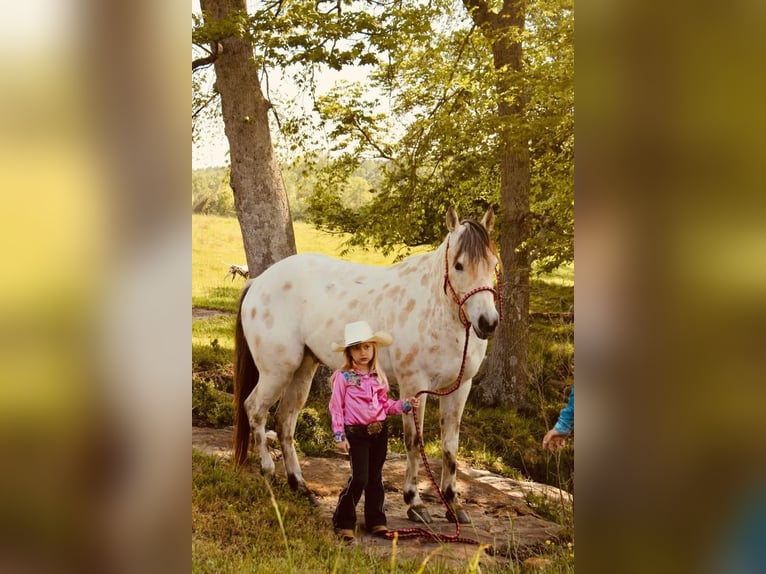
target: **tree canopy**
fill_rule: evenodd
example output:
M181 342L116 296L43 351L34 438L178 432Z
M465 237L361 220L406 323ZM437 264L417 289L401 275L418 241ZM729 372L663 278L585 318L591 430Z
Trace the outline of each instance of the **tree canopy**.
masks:
M483 385L482 398L488 404L523 402L527 380L529 277L533 267L546 271L573 260L574 60L574 20L572 0L488 0L278 1L257 2L247 12L244 0L204 0L203 5L231 4L214 21L204 16L195 20L193 41L203 52L193 63L193 71L229 58L220 46L249 46L253 56L228 70L242 72L238 85L228 74L225 86L231 98L247 95L248 83L256 93L256 105L223 111L230 143L233 135L249 133L243 125L254 123L265 155L274 156L265 111L270 111L278 132L298 160L314 173L305 215L320 228L352 233L351 244L372 246L387 253L399 245L437 244L444 236L444 212L452 205L464 216L476 216L491 205L499 215L497 226L506 292L514 314L501 323L484 372L490 382ZM256 233L259 226L270 227L261 210L287 201L282 178L250 185L261 206L246 215L239 207L251 204L236 193L269 168L255 168L247 145L238 145L237 166L232 153L232 186L243 233ZM274 72L291 76L298 89L312 97L316 122L302 108L275 106L270 97L268 75ZM324 96L316 93L318 72L353 65L367 69L364 81L341 83ZM368 190L352 177L366 160L380 160L380 175ZM256 239L248 252L248 261L259 255ZM241 111L259 109L257 120ZM197 91L197 103L209 101Z
M193 39L200 60L211 55L210 45L232 30L253 40L255 59L268 94L270 73L289 74L298 89L315 97L316 79L323 70L352 65L366 67L365 82L343 83L324 96L314 98L314 109L322 123L306 117L303 109L283 106L273 110L280 138L298 161L314 166L311 159L331 153L331 162L319 162L307 214L320 227L354 233L354 241L388 251L398 244L438 243L443 235L443 214L450 203L461 213L477 214L489 204L500 209L498 135L504 128L523 133L529 143L531 167L531 205L527 248L542 270L573 260L574 56L574 21L572 0L529 0L522 41L524 48L524 72L493 69L491 40L479 33L464 4L455 1L299 2L256 2L249 13L234 13L225 22L204 25L200 15L194 16ZM505 74L514 91L524 92L527 100L523 125L504 126L496 114L498 74ZM383 159L385 167L379 185L370 189L371 201L346 202L346 182L366 159ZM197 107L216 96L198 85ZM386 213L398 213L396 218L379 217Z
M527 23L521 41L524 47L523 71L494 69L492 55L492 38L480 33L465 7L459 2L431 3L428 7L404 3L390 4L388 18L378 20L365 50L342 51L347 61L370 63L366 82L344 83L313 102L326 130L326 138L313 142L299 127L308 125L304 116L284 121L292 128L285 135L301 145L304 153L326 154L329 140L332 161L321 166L309 200L308 216L321 227L354 233L354 243L369 244L386 251L399 244L414 245L439 242L443 236L443 215L448 204L455 205L460 213L477 214L490 204L501 211L499 192L499 142L503 129L528 142L531 162L531 204L526 247L541 269L550 269L573 259L574 60L574 31L572 3L568 0L537 0L528 4ZM370 190L371 200L355 206L343 201L344 184L362 162L371 158L382 160L385 165L380 183ZM503 81L511 86L510 94L523 93L527 101L524 116L515 125L507 126L497 113L498 87ZM397 213L396 219L379 216L387 213ZM299 61L295 55L288 63Z

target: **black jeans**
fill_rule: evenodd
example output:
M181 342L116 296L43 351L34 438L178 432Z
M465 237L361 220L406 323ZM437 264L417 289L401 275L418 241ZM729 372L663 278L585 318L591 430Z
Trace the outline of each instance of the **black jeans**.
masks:
M349 452L352 475L347 485L340 495L333 517L333 524L336 529L354 529L356 524L356 506L364 492L364 514L366 527L370 529L375 526L386 525L386 517L384 511L384 488L382 478L382 468L386 458L388 433L385 422L381 432L371 437L366 431L346 426L346 436L350 446Z

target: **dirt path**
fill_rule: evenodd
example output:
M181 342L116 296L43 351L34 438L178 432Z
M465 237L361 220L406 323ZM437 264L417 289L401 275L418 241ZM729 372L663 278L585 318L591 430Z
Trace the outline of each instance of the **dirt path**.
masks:
M192 307L192 319L207 319L223 315L235 315L236 313L214 309L205 308L199 307Z
M482 559L483 564L504 561L503 556L510 554L522 559L530 555L547 540L556 540L563 530L562 526L541 518L525 503L525 495L530 492L549 497L558 503L571 500L570 495L547 485L513 480L485 471L458 467L458 488L464 508L473 523L460 526L460 537L473 539L492 547L495 556L485 555ZM301 463L304 477L309 487L317 496L320 509L331 529L331 517L340 491L350 475L348 459L340 455L334 458L301 457ZM418 525L407 520L402 494L406 461L404 455L390 453L384 468L384 484L387 492L386 509L389 529L410 528ZM435 549L441 559L463 563L476 555L477 546L469 544L439 544L422 539L407 539L398 542L397 554L420 560ZM194 447L209 454L230 458L233 439L232 429L213 429L192 427L192 443ZM456 531L454 524L447 522L444 509L430 485L425 473L421 468L420 492L434 519L430 528L443 534L454 535ZM362 529L355 544L378 548L383 556L391 555L392 545L390 541L369 536ZM441 474L441 460L428 459L436 478ZM277 463L277 472L284 476L284 466ZM272 454L277 458L282 454L277 451Z

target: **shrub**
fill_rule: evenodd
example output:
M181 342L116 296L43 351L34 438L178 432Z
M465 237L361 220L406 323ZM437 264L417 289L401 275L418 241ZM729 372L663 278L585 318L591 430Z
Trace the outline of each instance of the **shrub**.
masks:
M302 409L299 414L297 420L295 433L297 446L303 455L312 456L320 456L324 454L329 450L333 448L334 443L331 431L331 419L328 410L324 416L321 416L317 410L313 408L308 407Z
M216 389L214 384L211 380L193 377L192 382L192 421L194 425L220 428L234 425L234 411L231 396Z
M218 343L218 339L213 339L207 344L192 344L192 354L193 370L198 371L209 370L226 367L232 363L232 351Z

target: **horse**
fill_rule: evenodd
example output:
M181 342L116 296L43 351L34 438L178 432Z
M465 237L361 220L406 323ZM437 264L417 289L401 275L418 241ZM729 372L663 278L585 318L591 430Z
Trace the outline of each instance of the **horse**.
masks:
M486 353L489 338L500 321L493 284L498 257L490 235L495 217L490 207L479 222L460 219L452 206L446 213L447 236L435 251L413 255L392 266L382 267L359 264L311 253L293 255L279 261L245 284L239 300L235 340L235 425L234 464L243 466L249 453L251 428L263 475L273 476L276 467L267 447L265 424L270 408L279 400L275 420L289 486L316 502L303 477L294 444L295 421L310 392L313 376L320 362L335 370L342 366L343 354L331 351L331 341L342 341L345 323L366 320L375 330L385 330L393 336L392 345L378 349L380 366L403 397L421 394L417 428L422 428L427 394L457 384L455 392L439 397L443 461L440 487L445 501L452 506L459 523L468 523L468 517L460 507L456 491L456 462L460 423L472 381ZM433 521L418 492L420 454L414 417L403 417L407 465L403 494L409 520L428 522ZM456 381L462 367L462 381Z

